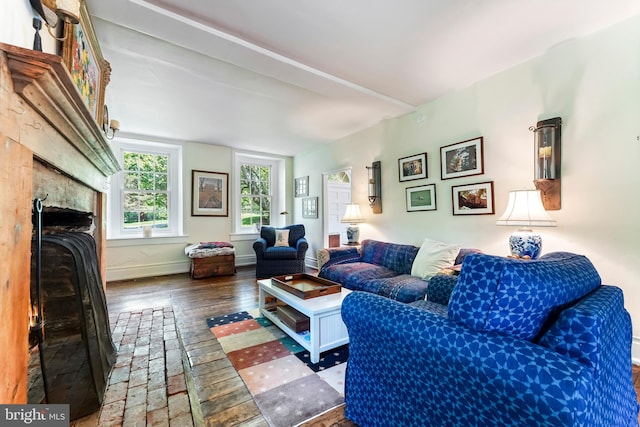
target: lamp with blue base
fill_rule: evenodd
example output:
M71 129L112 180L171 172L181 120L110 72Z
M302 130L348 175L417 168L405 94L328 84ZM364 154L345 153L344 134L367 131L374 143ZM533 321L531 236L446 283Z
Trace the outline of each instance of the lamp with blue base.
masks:
M511 256L518 258L529 259L536 259L540 256L542 247L542 240L540 235L532 230L531 226L556 226L556 221L549 216L543 206L541 198L541 194L539 190L521 190L510 192L507 207L504 213L496 222L497 225L520 226L520 228L510 236L509 241Z

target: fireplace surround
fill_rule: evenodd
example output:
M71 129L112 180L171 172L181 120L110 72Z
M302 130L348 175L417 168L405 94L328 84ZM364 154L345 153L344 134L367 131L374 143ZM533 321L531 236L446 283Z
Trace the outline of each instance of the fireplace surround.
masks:
M99 290L104 292L105 262L105 212L108 177L121 169L104 134L84 103L69 73L58 56L0 43L0 186L3 202L0 206L0 223L3 239L0 250L3 267L0 271L0 315L3 319L0 334L0 346L3 350L3 362L0 366L0 403L27 403L29 348L29 326L32 313L30 301L30 285L33 229L32 220L32 205L34 199L46 197L47 220L55 222L71 212L81 213L75 218L85 217L82 234L90 235L95 247L95 268L99 273ZM55 233L69 230L58 230L54 224L47 232Z

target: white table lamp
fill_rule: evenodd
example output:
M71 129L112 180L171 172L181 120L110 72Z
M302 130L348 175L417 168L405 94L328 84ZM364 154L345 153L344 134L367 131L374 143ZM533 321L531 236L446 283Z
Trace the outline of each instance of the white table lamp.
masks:
M540 190L520 190L510 192L507 208L503 214L496 222L497 225L521 226L516 232L512 233L509 239L510 248L512 256L519 258L526 258L535 259L540 256L542 245L542 240L540 235L534 232L531 228L533 226L556 226L556 221L551 218L547 213L542 204Z
M351 203L346 206L345 214L341 220L342 223L350 223L346 230L347 234L348 244L358 244L359 234L359 229L357 224L364 222L364 218L362 216L359 205L355 203Z

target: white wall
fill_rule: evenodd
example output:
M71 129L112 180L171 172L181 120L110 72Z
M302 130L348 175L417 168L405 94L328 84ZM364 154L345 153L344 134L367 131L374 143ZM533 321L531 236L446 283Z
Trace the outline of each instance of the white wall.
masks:
M32 49L35 31L32 25L33 18L38 16L31 6L29 0L4 0L0 2L0 42L6 43L26 48ZM45 52L54 54L58 53L58 44L49 34L43 23L40 33L44 53Z
M362 204L367 223L361 225L360 237L418 245L427 237L479 248L491 254L508 255L507 239L513 228L496 226L495 222L506 206L508 190L533 188L533 134L527 129L539 120L562 116L562 210L549 212L559 227L539 229L544 239L544 252L563 250L586 254L601 274L604 283L617 285L623 289L627 308L632 316L635 336L640 336L640 222L640 198L638 194L640 177L640 16L588 37L559 45L533 60L420 107L416 112L390 120L326 146L295 156L294 176L310 175L310 195L321 196L320 179L323 171L353 165L353 200ZM440 176L439 147L479 136L484 136L485 171L484 175L441 181ZM452 216L451 185L494 181L495 215ZM405 207L405 188L426 183L436 183L437 211L407 213ZM366 166L375 160L382 161L383 214L373 215L366 201ZM427 151L428 155L428 179L401 183L398 179L398 158ZM306 224L311 242L322 242L321 220L299 219ZM295 215L300 214L298 202ZM314 253L319 247L312 244Z

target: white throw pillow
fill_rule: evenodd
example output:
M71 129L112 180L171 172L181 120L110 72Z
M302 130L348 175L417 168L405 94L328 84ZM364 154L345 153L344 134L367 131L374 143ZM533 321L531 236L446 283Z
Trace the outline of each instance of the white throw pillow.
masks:
M290 229L285 229L287 230L276 230L276 238L275 245L273 245L277 247L281 246L285 246L288 247L289 245L289 235Z
M449 244L442 242L436 241L426 238L420 248L412 266L411 275L419 277L427 280L436 274L441 270L453 266L460 249L460 245Z

